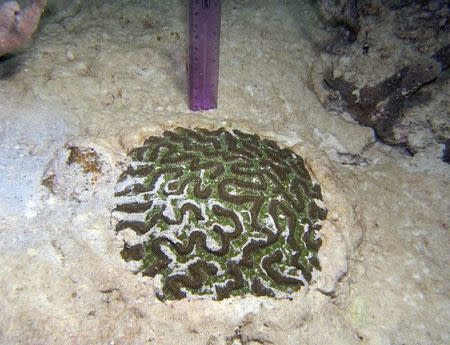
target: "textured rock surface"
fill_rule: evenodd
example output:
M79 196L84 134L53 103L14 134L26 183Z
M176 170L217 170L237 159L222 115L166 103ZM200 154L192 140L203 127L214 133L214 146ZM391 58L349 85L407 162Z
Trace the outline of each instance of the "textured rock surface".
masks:
M434 163L426 157L443 158L445 140L450 137L449 106L447 101L450 92L448 75L449 57L450 10L447 3L437 0L425 2L415 1L363 1L358 1L361 29L356 40L351 44L344 42L340 32L334 29L329 32L333 36L324 47L321 56L325 71L316 64L315 69L322 71L320 81L312 82L313 88L327 109L345 118L373 128L379 139L385 143L397 146L407 154L414 156L419 165L424 166ZM332 91L324 92L323 80Z

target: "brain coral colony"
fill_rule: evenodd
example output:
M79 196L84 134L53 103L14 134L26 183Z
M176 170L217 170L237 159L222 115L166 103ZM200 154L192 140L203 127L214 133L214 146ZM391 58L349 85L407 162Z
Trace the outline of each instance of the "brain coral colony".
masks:
M137 236L133 243L125 242L122 255L125 260L141 261L139 271L144 275L155 277L156 294L161 300L198 296L207 296L217 299L250 293L260 296L285 297L310 282L313 268L320 269L317 253L321 243L317 231L327 212L316 205L314 199L321 199L320 185L313 184L301 158L288 149L280 149L274 142L234 130L229 132L223 129L212 131L202 129L190 130L178 128L173 132L165 132L162 137L149 137L142 146L130 151L132 162L120 177L116 189L117 206L115 210L120 220L116 226L117 231L133 229Z

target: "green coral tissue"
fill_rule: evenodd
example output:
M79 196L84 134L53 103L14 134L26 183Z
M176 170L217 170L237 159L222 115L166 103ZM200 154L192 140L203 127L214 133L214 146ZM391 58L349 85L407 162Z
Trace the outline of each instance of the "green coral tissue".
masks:
M327 210L319 206L321 197L320 185L313 183L301 157L286 149L281 149L275 142L238 131L175 128L159 137L149 137L143 145L130 151L131 163L119 178L115 193L117 204L115 211L119 219L116 228L118 232L131 229L136 236L133 243L125 241L121 256L127 261L139 262L138 273L155 278L156 295L163 300L198 296L219 299L251 293L258 296L288 297L311 280L313 269L320 269L317 253L321 244L318 232Z

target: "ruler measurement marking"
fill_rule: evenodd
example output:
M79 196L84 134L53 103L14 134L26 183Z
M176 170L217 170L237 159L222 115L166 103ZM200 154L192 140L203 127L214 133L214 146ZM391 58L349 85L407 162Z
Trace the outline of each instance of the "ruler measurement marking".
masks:
M191 110L205 110L212 109L217 107L218 82L219 64L220 32L220 13L221 7L220 0L190 0L189 12L189 58L188 62L189 82L189 106Z

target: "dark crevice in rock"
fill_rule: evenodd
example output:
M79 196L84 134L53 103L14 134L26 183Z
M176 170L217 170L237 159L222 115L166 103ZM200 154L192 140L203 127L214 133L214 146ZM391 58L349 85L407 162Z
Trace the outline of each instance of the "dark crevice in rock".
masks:
M450 44L440 49L436 52L430 57L441 65L441 70L443 71L447 69L450 65Z
M442 160L447 163L450 163L450 139L447 139L445 142L445 146L442 157Z
M360 30L359 17L356 0L320 0L320 11L322 16L325 21L333 25L342 26L346 29L348 33L347 38L350 43L356 40L359 30Z

